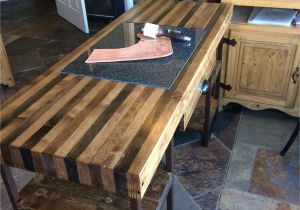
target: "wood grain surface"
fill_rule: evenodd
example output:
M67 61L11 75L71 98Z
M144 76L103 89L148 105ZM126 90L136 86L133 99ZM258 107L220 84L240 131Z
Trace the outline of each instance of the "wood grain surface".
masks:
M232 13L232 6L228 4L219 4L169 1L155 1L145 0L114 21L71 53L13 96L2 106L1 115L1 156L5 164L24 169L34 171L62 179L84 184L89 186L100 187L109 192L126 192L131 198L143 198L153 176L180 121L185 113L190 111L189 106L199 95L196 88L212 71L211 65L215 56L216 49L229 23ZM70 75L66 76L60 74L60 70L101 39L121 23L126 21L137 22L149 22L182 27L207 28L208 31L203 41L187 64L185 69L170 90L159 89L141 86Z

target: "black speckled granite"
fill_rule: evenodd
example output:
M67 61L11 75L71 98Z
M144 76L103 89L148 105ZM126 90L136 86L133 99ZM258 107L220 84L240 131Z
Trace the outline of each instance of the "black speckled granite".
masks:
M172 41L173 55L163 58L146 60L121 62L86 64L85 61L93 50L93 49L120 48L126 47L134 44L138 41L136 37L136 33L142 33L143 24L133 23L123 23L100 41L65 68L61 73L71 73L83 76L87 76L110 80L119 81L124 82L168 89L172 86L176 79L184 68L185 65L204 36L206 31L207 30L188 28L181 28L169 26L162 26L162 28L170 28L182 31L185 34L192 38L192 42L178 42Z

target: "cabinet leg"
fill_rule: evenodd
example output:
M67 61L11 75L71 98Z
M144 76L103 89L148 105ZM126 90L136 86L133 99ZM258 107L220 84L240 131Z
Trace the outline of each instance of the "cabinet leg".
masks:
M174 170L174 139L172 138L171 142L170 142L166 152L166 170L172 174L170 175L173 176ZM174 198L173 181L173 177L172 177L172 181L171 186L168 193L167 198L167 210L173 210L174 208Z
M6 187L7 192L9 196L9 198L14 209L17 210L17 206L16 205L19 200L20 200L20 196L17 189L11 170L9 167L10 166L2 165L1 163L1 175L4 183Z

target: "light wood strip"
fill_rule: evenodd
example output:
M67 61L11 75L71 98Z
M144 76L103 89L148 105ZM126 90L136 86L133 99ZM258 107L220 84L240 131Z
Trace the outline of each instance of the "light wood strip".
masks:
M161 25L169 25L176 26L182 21L185 16L189 14L189 13L193 8L196 4L195 2L180 1L159 23ZM173 24L170 24L171 23Z
M197 28L205 28L208 24L211 19L215 14L216 13L218 8L219 8L219 4L216 4L204 2L201 5L194 14L189 20L186 24L185 27L193 27L197 26Z
M55 101L55 99L57 100L62 96L65 91L67 91L66 88L71 85L75 85L73 84L79 80L74 77L75 76L71 76L67 77L63 80L50 91L36 102L37 103L33 104L27 109L17 118L16 118L10 123L1 130L0 131L0 135L1 137L0 142L4 142L9 136L13 134L13 131L20 132L21 132L21 128L22 124L23 124L25 128L25 124L28 124L34 120L40 115L41 115L44 110L49 108ZM46 106L42 109L38 106Z
M57 102L46 111L45 111L43 115L40 116L40 118L30 125L31 126L25 130L22 134L18 136L16 140L13 141L11 145L16 147L20 147L23 144L37 131L50 119L62 108L68 103L71 98L72 98L81 91L84 86L88 84L92 79L93 78L84 78L79 82Z
M98 93L100 91L107 85L109 85L110 81L101 81L92 89L90 91L71 111L67 113L67 114L59 123L55 125L51 131L44 136L31 150L32 152L36 152L38 153L43 152L52 142L53 144L53 140L57 138L59 134L65 130L72 122L77 116L80 113L85 109L86 109L88 105L94 98ZM81 121L84 118L80 118Z
M155 12L158 16L157 11L160 9L158 8L163 8L164 6L164 4L169 4L173 2L168 1L170 2L162 1L154 1L156 2L152 5L143 13L136 18L135 17L134 22L139 22L144 23L145 21L150 22L149 20L151 16L155 14Z
M136 17L142 13L150 6L155 2L151 0L145 0L139 2L136 6L119 17L88 40L82 44L71 53L69 54L60 61L54 65L44 74L35 79L31 83L20 90L3 104L2 103L1 118L1 122L6 121L17 115L20 111L21 113L24 106L25 108L31 104L31 102L39 98L45 92L41 91L44 88L49 89L53 87L48 83L58 77L60 71L92 46L117 27L120 23L124 22L129 21Z
M55 153L55 155L61 157L65 157L75 145L78 141L80 141L83 136L88 130L90 127L105 110L110 104L120 93L126 85L127 84L121 83L120 83L116 85L116 86L101 102L93 111L91 111L89 115L82 122L78 127L75 132L74 131L70 137L69 135L69 138L65 140L64 144L58 148L58 149Z
M109 137L109 141L101 147L100 148L92 159L91 163L97 165L101 165L103 169L101 171L102 180L104 185L104 188L109 191L112 190L111 187L114 182L110 177L114 177L114 169L117 164L120 160L120 159L124 157L124 153L136 134L143 125L143 124L151 112L158 102L164 91L163 89L156 89L147 100L144 100L144 105L139 109L138 113L133 113L134 115L128 119L132 122L127 123L127 121L123 119L119 123L118 127L123 126L119 124L129 124L127 130L121 133L115 130ZM129 110L130 113L134 111ZM105 184L109 182L109 185Z
M161 19L159 18L165 15L165 13L166 13L170 11L172 7L173 8L176 3L175 1L168 1L164 3L162 7L158 8L158 10L157 10L148 18L140 21L143 22L147 22L145 21L152 23L156 23L158 19Z
M180 95L183 97L177 98L172 98L166 106L168 107L168 112L164 112L161 117L154 126L150 134L144 143L128 171L127 177L130 183L133 182L132 186L127 186L132 192L129 192L131 197L142 198L150 182L152 176L157 168L157 164L162 157L175 130L182 116L184 104L189 103L190 99L188 92L196 88L203 74L203 67L208 65L210 55L217 47L229 23L230 18L232 14L232 6L226 5L222 13L219 17L216 23L209 33L202 47L187 70L184 75L184 79L179 82L180 83L174 92L176 96ZM205 53L201 51L205 49ZM196 68L192 68L193 64Z
M95 137L83 153L79 156L78 161L85 163L90 163L93 157L104 142L105 139L110 136L110 135L114 130L114 129L130 108L135 102L141 93L142 94L145 87L141 86L136 86L134 89L118 109L109 120Z
M114 169L115 165L120 159L123 155L125 150L130 143L134 136L135 136L139 129L143 124L150 113L160 99L165 90L161 89L155 89L154 91L147 100L144 100L142 106L135 107L136 111L130 109L127 114L129 114L130 114L131 118L127 119L122 119L118 126L122 126L122 124L126 124L127 126L126 130L120 133L115 130L109 137L109 142L105 143L102 147L101 146L93 158L91 162L93 164L100 165L105 168ZM127 115L123 117L129 118Z

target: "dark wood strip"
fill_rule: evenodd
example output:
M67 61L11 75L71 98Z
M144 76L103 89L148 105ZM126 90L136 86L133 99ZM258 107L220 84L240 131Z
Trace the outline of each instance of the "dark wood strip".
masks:
M67 125L67 128L61 131L53 140L49 139L52 143L42 152L44 153L53 154L64 142L78 127L82 122L95 107L109 94L111 90L115 87L116 83L108 83L100 92L96 93L95 92L95 96L85 108L80 112L74 116L69 116L67 115L62 122L63 123ZM60 124L56 125L60 127Z
M167 90L162 96L160 100L152 110L151 112L145 121L145 122L129 145L124 153L124 157L119 161L118 162L115 168L116 173L117 172L126 173L134 159L140 148L143 144L146 138L149 134L151 130L151 129L155 123L159 118L162 112L163 113L165 109L167 109L166 105L168 101L171 97L171 93Z
M18 117L11 121L10 124L0 131L2 135L1 143L9 144L18 136L39 117L56 102L62 97L63 97L66 92L80 81L80 78L74 78L74 77L70 80L63 80L55 86L49 94L40 99L48 98L50 94L52 98L49 99L46 104L44 104L43 108L35 108L35 104L31 105L31 107L27 108L33 110L33 113L29 112L29 114L30 115L26 114L24 115L28 115L27 118L23 117ZM55 93L55 96L52 96L51 92Z
M192 17L201 5L199 2L198 4L194 5L187 15L185 15L183 19L182 19L178 25L178 27L184 27L189 19Z
M6 126L8 122L17 116L23 111L27 109L29 106L35 102L41 97L50 89L52 88L60 82L66 76L64 75L59 75L49 82L47 82L45 86L41 88L42 89L31 96L26 98L23 101L22 99L17 97L15 100L20 101L18 102L17 102L15 106L11 105L8 107L4 105L2 106L1 104L1 119L0 117L1 125L1 129L2 129ZM16 94L16 96L19 96L19 94Z
M81 101L84 96L86 96L99 81L95 80L92 80L91 82L87 84L87 86L83 88L83 90L78 93L68 104L63 107L61 111L60 111L55 115L42 127L27 141L22 145L22 148L25 148L31 150L52 128L58 124L65 114L65 113L69 113L69 111Z
M99 81L98 79L94 79L85 87L83 89L79 94L72 99L71 100L68 104L64 107L51 119L45 125L54 126L62 120L62 119L66 114L67 113L83 99L95 86Z
M147 10L140 15L138 17L134 18L134 21L139 23L143 23L151 18L152 14L153 16L157 10L163 6L166 2L167 1L154 1L154 2L151 6L147 8Z
M189 14L189 13L196 4L195 2L181 1L179 2L178 2L174 8L160 20L159 24L162 25L167 25L178 26L185 16Z
M134 88L134 85L126 85L126 86L121 92L112 102L107 108L98 118L96 121L90 128L77 144L73 147L67 155L67 157L74 159L77 159L87 147L93 139L102 128L115 112L122 104L123 102L126 98L131 93Z

